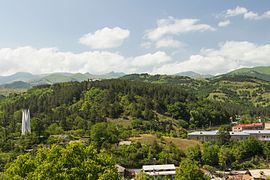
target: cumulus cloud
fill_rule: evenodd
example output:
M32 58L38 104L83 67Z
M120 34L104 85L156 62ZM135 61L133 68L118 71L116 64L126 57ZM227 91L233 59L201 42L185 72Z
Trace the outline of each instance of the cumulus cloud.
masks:
M169 56L164 52L159 51L153 54L149 53L141 56L134 57L132 61L131 60L131 65L137 67L149 67L158 66L166 63L170 61L171 61L171 57Z
M191 55L188 59L176 61L166 53L162 51L154 52L132 57L125 57L121 54L104 51L88 51L80 53L64 52L58 50L54 48L43 48L39 49L31 47L7 48L0 48L0 75L6 75L23 71L38 74L42 73L61 72L89 72L95 74L99 74L113 71L129 73L139 73L143 72L167 74L173 74L185 71L193 71L208 74L215 74L224 73L241 67L264 66L270 66L270 44L260 45L251 42L243 41L228 41L213 49L203 49L197 54Z
M226 15L229 16L236 16L244 14L248 12L248 11L245 7L241 7L237 6L237 7L233 9L229 9L226 11Z
M177 48L184 48L186 45L180 41L176 40L172 38L165 38L152 42L154 41L146 41L142 43L141 42L141 47L149 49L148 48L154 47L158 49L167 48L168 50L168 48L172 49Z
M149 30L147 31L146 36L149 40L155 41L160 39L167 35L178 35L183 33L194 32L213 31L216 29L207 24L201 24L198 19L177 19L173 17L169 17L165 19L159 19L157 22L157 26L155 29Z
M194 32L215 31L216 29L209 25L200 23L198 19L177 19L173 17L170 16L170 17L162 19L157 20L157 27L146 31L145 36L146 41L141 44L142 47L147 48L154 47L159 49L162 48L181 48L185 47L185 44L180 41L176 40L175 37L185 33Z
M258 45L250 42L244 41L228 41L223 44L217 49L202 49L200 53L195 55L190 56L190 58L186 60L179 62L169 63L162 66L154 70L155 73L159 73L172 74L184 71L193 71L201 73L207 73L214 74L225 73L232 70L243 67L261 66L265 66L270 65L269 56L270 58L270 44L262 45Z
M39 49L26 46L28 47L10 48L4 48L0 49L0 75L6 75L11 74L17 72L30 72L36 74L56 72L88 72L96 74L99 74L108 72L113 71L130 73L135 72L142 72L146 71L151 72L155 68L169 62L172 58L164 52L160 51L153 53L149 53L144 55L133 57L125 57L118 53L114 53L105 51L90 51L79 53L66 52L62 52L54 48L43 48Z
M257 20L270 18L270 10L265 12L261 14L260 14L256 12L251 11L244 7L237 6L237 7L233 9L229 9L226 11L226 15L224 16L228 17L239 16L243 16L244 19Z
M98 30L93 33L89 33L82 36L79 40L80 43L88 46L92 48L93 49L104 49L115 48L120 46L123 44L124 40L128 38L130 34L130 31L126 29L123 29L119 27L110 28L106 27L105 28Z
M156 42L155 43L155 47L158 48L181 48L185 46L184 43L181 42L173 39L171 38L163 38L165 39L161 39Z
M230 25L231 21L230 23L230 20L226 20L224 21L220 21L218 24L219 27L225 27L229 25Z

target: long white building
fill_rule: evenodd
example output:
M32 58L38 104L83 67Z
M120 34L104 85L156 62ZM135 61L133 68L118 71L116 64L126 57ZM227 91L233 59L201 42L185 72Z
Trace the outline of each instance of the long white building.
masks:
M244 130L240 132L236 132L230 131L231 140L242 140L246 139L251 136L263 141L270 141L270 130ZM191 139L205 141L213 141L218 140L218 131L197 131L189 133L188 134L188 139Z
M170 176L174 177L176 174L176 168L174 164L165 164L163 165L143 165L142 170L147 174L151 176L155 176L153 177L160 176Z

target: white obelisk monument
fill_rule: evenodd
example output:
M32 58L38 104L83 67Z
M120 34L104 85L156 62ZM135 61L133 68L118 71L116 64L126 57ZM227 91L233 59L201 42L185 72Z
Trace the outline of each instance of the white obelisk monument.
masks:
M30 113L29 109L26 110L25 108L22 112L22 135L25 135L27 133L31 133L30 120Z

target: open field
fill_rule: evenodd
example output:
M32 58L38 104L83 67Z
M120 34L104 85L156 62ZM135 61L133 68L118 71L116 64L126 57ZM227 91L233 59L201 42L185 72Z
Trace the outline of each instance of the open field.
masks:
M197 146L195 145L200 145L202 144L198 141L185 139L170 137L163 136L160 138L159 139L156 135L148 134L142 134L138 137L133 137L129 139L134 142L139 142L143 144L147 144L152 145L156 142L160 143L171 144L171 143L173 144L180 149L184 151L188 149L190 147Z

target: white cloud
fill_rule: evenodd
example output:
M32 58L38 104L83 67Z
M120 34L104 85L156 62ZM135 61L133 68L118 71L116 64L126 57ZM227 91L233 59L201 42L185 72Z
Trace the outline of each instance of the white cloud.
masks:
M176 40L172 38L163 38L158 40L153 42L154 41L146 41L141 43L141 47L148 49L152 47L154 47L158 49L171 48L169 49L180 48L184 48L186 45L180 41Z
M130 73L135 72L151 72L155 68L169 62L172 58L164 52L160 51L154 53L150 53L143 55L135 57L125 57L118 53L115 53L103 51L90 51L79 53L66 52L62 52L54 48L43 48L39 49L26 46L28 47L10 48L4 48L0 49L0 75L6 75L11 74L17 72L29 72L37 74L45 73L58 72L88 72L96 74L99 74L108 72L113 71Z
M244 16L245 19L257 19L259 17L258 13L255 13L251 11L250 11L244 14Z
M237 6L237 7L233 9L229 9L226 11L226 15L229 16L236 16L244 14L248 12L248 10L246 8Z
M241 7L237 6L237 7L233 9L229 9L226 11L226 15L225 15L226 17L241 16L239 15L243 16L244 19L254 20L258 20L263 19L270 18L270 11L267 11L260 15L256 12L250 11L246 8L245 7Z
M264 66L270 66L270 44L260 45L245 41L227 41L215 49L203 49L197 54L192 55L188 59L180 61L175 61L166 53L162 51L155 52L133 57L125 57L121 54L104 51L88 51L80 53L64 52L58 50L54 48L43 48L39 49L31 47L7 48L0 48L0 75L5 75L23 71L38 74L42 73L61 72L89 72L95 74L99 74L113 71L129 73L137 72L138 73L144 72L173 74L184 71L193 71L201 73L209 73L213 74L224 73L241 67Z
M263 18L270 18L270 10L265 12L260 16Z
M165 19L161 19L157 21L157 26L155 29L149 30L147 31L146 36L149 39L153 41L157 41L157 40L162 38L167 35L178 35L183 33L194 32L213 31L216 29L207 24L200 24L198 19L176 19L173 17L169 17Z
M181 42L173 39L171 38L163 38L165 39L161 39L156 42L155 43L155 47L158 48L180 48L185 46L184 43Z
M97 31L93 33L89 33L82 36L79 40L80 43L88 46L92 48L93 49L104 49L115 48L120 46L123 44L124 40L128 38L130 34L130 31L126 29L123 29L119 27L110 28L106 27L105 28L98 30Z
M169 62L170 60L171 62L171 57L169 56L164 52L159 51L153 54L150 54L150 53L140 56L135 57L131 62L132 65L136 67L143 67L158 66Z
M226 20L224 21L220 21L218 24L219 27L225 27L229 25L230 25L231 21L230 23L230 20Z
M210 73L212 74L225 73L232 70L243 67L262 66L270 66L269 56L270 58L270 44L262 45L258 45L250 42L244 41L241 42L237 41L228 41L223 44L217 49L202 49L200 53L196 55L192 55L189 59L183 61L166 64L154 70L154 73L163 73L172 74L184 71L193 71L201 73Z

